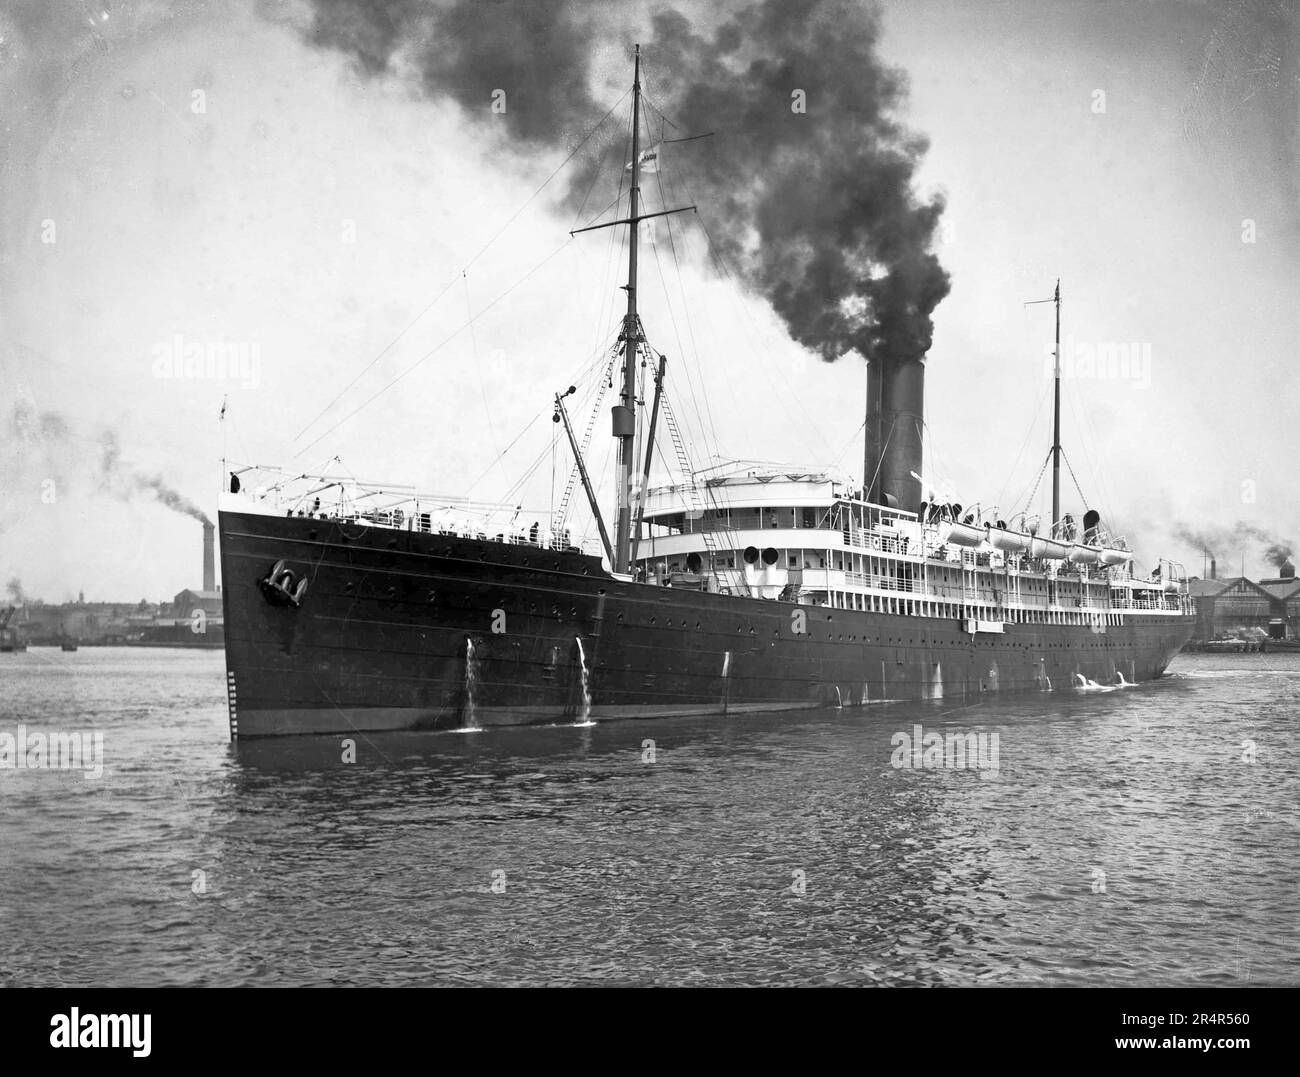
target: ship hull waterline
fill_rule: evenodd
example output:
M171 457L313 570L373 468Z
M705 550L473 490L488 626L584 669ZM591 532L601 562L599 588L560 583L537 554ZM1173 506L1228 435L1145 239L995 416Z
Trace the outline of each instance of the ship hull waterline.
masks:
M334 520L220 512L219 521L231 738L408 730L557 723L566 721L738 714L933 699L966 700L996 693L1069 689L1082 678L1104 686L1157 679L1190 636L1193 619L1173 612L1129 617L1129 624L1096 626L1006 623L1001 631L967 632L964 619L848 610L632 583L609 576L595 556L480 538L396 530ZM263 582L278 562L309 583L298 606L269 594Z

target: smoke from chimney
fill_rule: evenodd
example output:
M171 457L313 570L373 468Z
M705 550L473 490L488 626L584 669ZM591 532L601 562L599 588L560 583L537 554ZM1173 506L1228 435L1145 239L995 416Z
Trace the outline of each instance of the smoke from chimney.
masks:
M312 0L308 41L346 54L369 76L414 69L427 96L481 112L504 89L507 109L494 117L512 145L528 152L569 150L606 112L589 91L594 59L610 49L630 53L632 40L644 40L645 117L650 142L712 132L714 137L665 148L673 167L661 181L645 184L644 194L672 206L694 202L706 210L712 250L779 314L793 339L830 361L851 351L880 362L915 360L931 347L933 310L949 291L949 277L930 250L944 203L939 195L920 201L912 190L915 172L928 143L895 118L906 100L906 76L879 59L880 11L860 0L765 0L739 8L703 29L679 10L665 8L652 16L650 41L644 39L640 11L561 0L450 0L425 6L405 0ZM584 206L597 170L625 161L623 132L606 131L606 142L574 171L565 201L570 217Z
M1201 549L1209 555L1240 553L1243 549L1264 546L1264 555L1269 562L1280 570L1294 554L1291 545L1257 525L1239 521L1229 526L1213 526L1205 525L1196 528L1179 522L1173 529L1173 535L1176 540Z
M35 463L39 455L40 471L66 485L70 476L87 481L95 488L123 501L133 501L144 493L165 507L203 522L211 523L205 513L189 499L166 483L161 475L151 475L135 469L122 461L118 437L112 430L104 429L98 436L99 451L98 467L89 464L87 454L74 442L86 440L73 434L73 424L55 411L37 411L23 400L14 405L7 423L0 431L0 448L11 461Z
M1281 575L1286 575L1285 568L1290 565L1293 554L1292 546L1283 542L1275 542L1270 544L1265 553L1266 558L1278 569ZM1295 574L1293 568L1291 574Z
M19 577L12 577L7 584L7 592L15 605L24 605L26 602L26 597Z

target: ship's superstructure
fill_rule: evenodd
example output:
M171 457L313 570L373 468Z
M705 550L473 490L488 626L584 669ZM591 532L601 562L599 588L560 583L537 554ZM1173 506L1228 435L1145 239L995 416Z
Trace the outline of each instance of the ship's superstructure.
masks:
M672 586L720 590L724 593L904 616L940 616L993 624L1046 623L1087 627L1123 623L1123 617L1190 610L1182 565L1162 561L1154 579L1135 579L1128 550L1105 545L1099 528L1082 541L1074 541L1070 519L1058 531L1070 538L1048 539L995 522L956 521L951 506L927 506L918 514L863 502L857 490L822 473L785 473L743 467L733 474L703 479L711 507L702 511L693 507L699 496L694 488L666 487L650 491L637 577Z

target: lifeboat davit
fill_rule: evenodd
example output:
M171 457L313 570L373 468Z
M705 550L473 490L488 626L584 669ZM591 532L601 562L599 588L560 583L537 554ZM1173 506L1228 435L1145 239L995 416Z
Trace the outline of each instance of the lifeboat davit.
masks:
M987 541L996 549L1013 553L1024 553L1029 550L1032 542L1032 536L1022 533L995 527L989 526L987 530Z

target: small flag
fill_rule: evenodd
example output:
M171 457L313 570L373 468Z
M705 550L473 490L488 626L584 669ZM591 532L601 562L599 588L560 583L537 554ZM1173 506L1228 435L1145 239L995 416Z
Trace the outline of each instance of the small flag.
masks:
M219 415L219 421L223 421L226 413L228 398L228 393L223 399Z
M639 160L642 172L657 173L661 150L662 141L639 153ZM630 161L625 167L625 171L632 171L632 164Z

